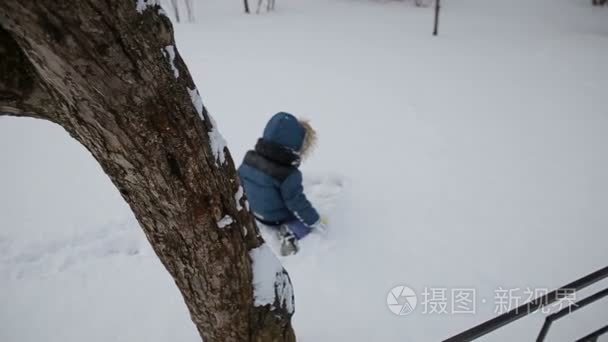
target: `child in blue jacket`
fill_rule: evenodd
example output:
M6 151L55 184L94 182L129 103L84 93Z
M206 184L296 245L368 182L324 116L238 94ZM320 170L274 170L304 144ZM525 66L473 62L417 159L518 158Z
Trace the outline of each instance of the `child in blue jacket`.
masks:
M288 113L281 112L273 116L267 124L264 130L263 137L258 140L254 150L248 151L241 166L238 170L239 176L248 198L251 209L259 222L263 224L277 229L281 242L281 254L286 255L293 254L298 251L298 241L307 235L314 229L325 231L325 225L317 211L308 200L303 192L302 174L298 168L303 157L310 153L315 142L315 132L307 122L300 120Z

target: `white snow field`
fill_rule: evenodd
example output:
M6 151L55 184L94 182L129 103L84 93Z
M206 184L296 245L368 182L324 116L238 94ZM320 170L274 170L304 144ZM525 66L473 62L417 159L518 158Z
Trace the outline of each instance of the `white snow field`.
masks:
M295 326L299 341L439 341L496 315L499 291L513 289L511 300L524 302L527 290L553 289L607 265L608 258L608 8L592 8L588 0L445 0L441 15L440 36L431 37L433 9L414 7L413 2L353 0L278 0L276 12L244 16L240 0L197 0L197 23L176 25L176 50L183 56L237 163L254 144L269 117L279 110L310 118L321 138L316 152L303 166L308 194L330 219L330 233L324 238L315 235L304 241L302 253L282 261L292 277L296 299ZM1 117L0 122L0 342L200 341L177 289L150 248L126 204L88 152L58 127L42 121ZM603 326L608 319L608 300L603 300L554 324L547 341L571 341ZM489 335L481 341L531 341L537 334L545 314L539 312ZM387 293L398 284L408 286L418 294L418 308L409 315L397 316L387 308ZM475 313L452 313L452 290L475 289ZM435 290L423 306L425 289ZM428 312L441 309L444 302L448 313Z

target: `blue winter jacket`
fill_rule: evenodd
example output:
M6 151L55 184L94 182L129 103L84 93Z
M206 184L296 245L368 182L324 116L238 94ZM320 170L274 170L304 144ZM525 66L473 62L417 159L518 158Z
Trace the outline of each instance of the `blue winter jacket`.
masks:
M268 224L279 224L298 219L310 227L319 221L319 215L303 193L302 174L298 168L300 162L299 153L302 147L306 132L304 128L293 115L281 112L272 117L265 128L263 136L256 145L255 149L247 153L242 164L238 170L241 182L245 190L252 210L261 222Z

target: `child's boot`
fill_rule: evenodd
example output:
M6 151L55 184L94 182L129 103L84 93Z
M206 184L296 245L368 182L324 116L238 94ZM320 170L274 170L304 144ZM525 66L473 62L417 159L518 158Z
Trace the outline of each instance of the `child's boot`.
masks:
M284 225L280 227L279 234L279 238L281 245L280 250L281 256L287 256L292 255L297 253L299 249L298 241L295 235Z

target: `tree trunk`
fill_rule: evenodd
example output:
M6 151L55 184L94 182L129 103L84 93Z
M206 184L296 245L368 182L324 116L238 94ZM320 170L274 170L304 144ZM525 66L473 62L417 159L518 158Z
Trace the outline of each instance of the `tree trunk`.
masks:
M248 0L243 0L245 13L248 14L250 13L250 10Z
M194 7L193 0L185 0L186 7L188 16L188 22L192 23L195 22Z
M179 0L171 0L171 3L174 10L174 13L176 21L178 24L180 21L179 2Z
M435 7L434 26L433 35L436 36L438 35L439 19L440 7L440 0L435 0Z
M26 116L49 120L60 125L91 152L130 206L156 253L177 284L199 333L205 341L296 341L291 324L293 298L289 276L264 243L246 206L231 157L224 145L215 123L203 106L186 66L176 50L171 22L151 0L83 0L77 1L43 0L32 1L2 0L0 4L0 115Z

